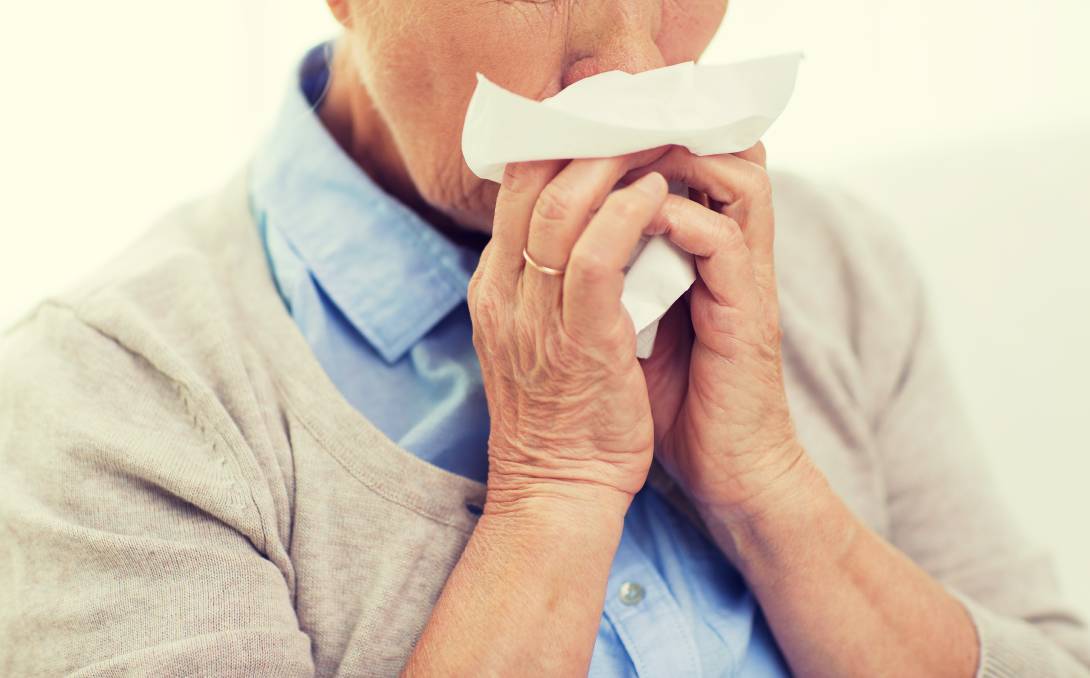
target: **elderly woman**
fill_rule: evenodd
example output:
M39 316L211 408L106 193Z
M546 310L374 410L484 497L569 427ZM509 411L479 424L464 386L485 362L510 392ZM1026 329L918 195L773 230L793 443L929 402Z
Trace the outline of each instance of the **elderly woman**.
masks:
M0 670L4 675L157 676L551 675L642 676L1086 676L1090 657L1085 629L1055 591L1048 560L1010 526L964 427L914 274L876 217L842 197L788 177L767 178L763 148L710 158L667 147L622 157L509 165L501 186L477 180L461 160L458 137L477 70L513 91L540 99L601 70L640 71L699 57L724 15L726 0L471 1L467 0L329 0L345 34L306 56L277 126L246 170L219 194L178 209L93 280L43 305L4 335L0 369ZM697 258L698 282L664 317L651 359L635 359L633 325L620 304L623 266L644 234L663 234ZM708 197L698 202L666 193L668 179L681 179Z

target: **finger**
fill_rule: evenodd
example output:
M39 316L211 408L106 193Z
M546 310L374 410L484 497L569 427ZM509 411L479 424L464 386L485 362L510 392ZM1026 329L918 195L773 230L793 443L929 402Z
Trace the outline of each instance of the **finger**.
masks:
M574 246L564 280L563 299L563 318L565 326L573 336L601 336L614 329L621 316L621 297L624 281L624 269L641 236L665 200L668 189L666 180L658 173L650 173L633 183L610 194Z
M759 140L755 145L743 151L733 154L743 159L758 165L763 168L767 168L767 153L765 145Z
M670 180L682 181L691 187L706 193L711 201L728 205L724 210L741 225L745 240L757 259L763 263L771 262L774 238L774 221L772 217L771 184L766 171L759 165L734 155L694 156L684 148L676 147L658 160L633 172L631 177L656 170Z
M524 263L522 252L526 245L530 219L536 202L542 190L563 169L564 161L555 160L510 163L506 166L496 204L490 242L496 254L490 262L495 268L509 274L516 274L522 270Z
M633 168L651 162L665 153L667 149L654 149L624 156L574 160L561 170L551 182L542 190L534 207L527 238L527 253L532 260L542 266L562 271L566 269L572 248L590 219L622 177ZM558 299L563 286L562 276L550 275L528 265L524 279L528 296L542 300L549 298Z
M589 220L591 212L598 209L623 176L634 168L653 162L664 155L668 149L662 148L627 155L605 158L578 159L571 162L542 190L534 207L529 229L527 249L536 262L551 268L563 269L573 246Z
M754 312L759 309L760 291L757 287L751 253L738 224L730 217L706 208L690 200L674 195L669 195L647 229L650 234L663 234L683 250L695 256L698 272L716 304Z

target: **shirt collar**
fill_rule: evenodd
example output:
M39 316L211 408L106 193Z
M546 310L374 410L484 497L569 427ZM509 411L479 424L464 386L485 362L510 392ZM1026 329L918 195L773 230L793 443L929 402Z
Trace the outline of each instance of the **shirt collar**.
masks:
M349 158L324 127L316 112L329 81L329 43L311 49L300 67L298 84L291 86L274 127L255 155L250 188L252 204L258 222L277 229L296 251L323 292L387 362L395 362L466 297L467 285L478 255L451 243L409 208L382 190Z

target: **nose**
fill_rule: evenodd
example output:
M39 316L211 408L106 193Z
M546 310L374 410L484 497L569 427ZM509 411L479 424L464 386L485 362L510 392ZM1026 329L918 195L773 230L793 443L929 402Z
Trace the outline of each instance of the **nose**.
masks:
M627 41L612 48L608 47L596 51L590 55L579 58L568 66L563 74L561 86L565 88L581 80L603 72L618 70L630 73L636 73L664 66L665 61L658 47L650 39L644 38L638 41Z
M564 87L596 74L613 70L635 73L664 66L666 61L656 42L662 10L658 0L595 0L591 2L578 3L572 11L569 28L568 47L571 59L563 72L560 85Z

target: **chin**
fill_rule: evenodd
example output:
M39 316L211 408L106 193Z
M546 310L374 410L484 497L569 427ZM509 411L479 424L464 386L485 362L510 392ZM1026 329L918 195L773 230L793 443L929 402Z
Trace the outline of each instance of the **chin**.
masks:
M482 180L471 174L473 183L469 191L465 192L462 198L450 204L438 207L442 212L464 229L487 234L491 234L494 211L500 185L494 182Z

